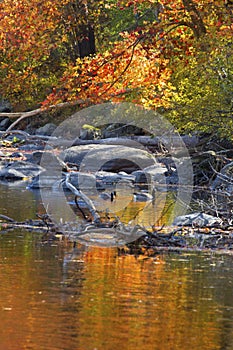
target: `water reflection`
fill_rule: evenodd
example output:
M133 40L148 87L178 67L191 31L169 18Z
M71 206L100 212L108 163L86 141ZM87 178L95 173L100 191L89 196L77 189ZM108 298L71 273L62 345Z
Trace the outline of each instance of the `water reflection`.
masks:
M13 219L21 221L35 217L37 211L39 199L39 192L31 192L26 189L27 184L26 181L19 181L17 182L0 182L0 214L6 215L13 218Z
M108 211L110 215L117 216L122 222L127 224L130 220L134 224L139 224L148 228L154 225L170 224L175 216L173 212L175 201L175 193L157 192L155 201L149 202L136 202L131 199L131 197L124 196L113 202L109 202L106 204L109 209ZM0 182L0 213L19 221L36 218L36 213L44 213L45 211L39 190L35 190L31 191L27 189L27 181L19 181L17 182ZM73 194L67 193L64 194L60 189L59 191L47 190L46 194L49 200L46 209L58 223L62 220L64 223L72 214L72 218L80 214L80 212L76 210ZM102 216L105 216L105 211L101 211L103 204L100 198L91 196L91 198ZM121 204L125 202L125 206Z
M0 278L1 282L0 305L0 349L8 350L25 349L67 350L80 349L91 350L98 349L105 350L128 349L158 349L162 350L175 349L205 349L233 349L233 305L232 296L233 270L231 257L205 254L179 254L159 255L154 259L130 256L119 256L117 248L89 248L81 246L74 249L68 244L43 245L38 234L15 231L0 235Z

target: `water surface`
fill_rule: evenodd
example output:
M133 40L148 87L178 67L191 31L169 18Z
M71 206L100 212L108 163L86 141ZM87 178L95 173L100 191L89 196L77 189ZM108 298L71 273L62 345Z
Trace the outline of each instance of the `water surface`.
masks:
M231 256L208 253L158 254L155 258L120 255L117 248L103 248L79 246L74 249L71 244L63 242L44 244L39 233L14 230L0 233L0 350L115 350L119 349L126 350L142 349L151 350L189 349L198 350L233 350L233 265ZM41 208L39 199L35 194L18 187L3 187L1 192L1 213L22 219L28 218L28 214L35 217L36 211Z

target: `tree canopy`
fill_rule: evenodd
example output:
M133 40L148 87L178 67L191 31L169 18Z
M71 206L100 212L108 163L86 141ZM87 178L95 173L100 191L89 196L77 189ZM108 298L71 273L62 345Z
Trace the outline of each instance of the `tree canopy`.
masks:
M15 1L3 0L0 4L0 96L10 100L15 110L30 109L40 104L44 107L66 101L83 100L93 104L108 101L130 101L157 110L168 118L182 131L202 130L207 131L218 131L231 137L233 129L232 111L233 105L232 86L233 82L232 41L232 26L233 9L232 2L220 0L179 0L175 2L170 0L100 1L70 0L19 0Z

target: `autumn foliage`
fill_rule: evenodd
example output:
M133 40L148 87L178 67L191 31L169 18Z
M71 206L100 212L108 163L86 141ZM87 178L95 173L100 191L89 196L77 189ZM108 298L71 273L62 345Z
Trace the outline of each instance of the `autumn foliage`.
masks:
M229 117L232 106L232 24L233 8L231 2L226 1L166 0L109 1L56 0L52 1L38 0L23 0L15 1L5 0L0 3L0 94L11 101L15 108L29 108L42 103L43 107L65 101L85 100L88 104L101 103L107 101L131 101L158 110L163 113L181 128L192 129L196 127L200 129L223 127L226 120L231 125Z

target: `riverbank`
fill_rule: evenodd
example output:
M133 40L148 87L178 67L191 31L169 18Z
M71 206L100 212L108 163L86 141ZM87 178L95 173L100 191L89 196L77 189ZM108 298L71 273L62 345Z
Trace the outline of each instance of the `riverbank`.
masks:
M182 183L179 177L181 173L180 169L184 169L191 160L193 172L194 185L187 215L173 218L173 223L160 225L156 222L152 222L150 230L142 226L137 227L137 234L124 241L127 245L126 251L140 253L162 249L217 249L230 251L232 247L233 169L233 146L229 142L217 140L207 135L200 137L186 136L182 139L189 153L189 159L183 155L179 148L176 149L175 155L171 155L158 139L150 136L134 134L116 137L114 133L104 138L93 138L93 129L89 129L81 137L71 140L48 135L32 135L21 130L17 130L1 134L0 157L0 178L4 181L27 181L27 190L41 190L52 189L62 181L64 191L69 192L70 188L66 180L68 173L71 185L79 191L78 195L94 187L99 197L110 202L120 201L122 193L127 190L133 201L144 203L150 203L160 194L165 191L173 194L177 200ZM127 236L134 228L125 223L122 229L122 221L106 214L108 206L99 213L97 208L93 207L100 220L95 222L88 234L85 238L83 232L89 227L91 218L90 211L90 204L86 202L83 209L82 224L71 238L74 242L76 238L86 244L100 244L100 232L96 235L97 230L111 229L111 240L108 232L104 239L109 241L107 245L122 245L124 238L119 239L119 233L122 237L124 229ZM56 228L52 224L49 240L57 237ZM2 218L1 226L6 229L15 224L10 224ZM80 210L79 198L75 205ZM184 170L182 180L187 181ZM36 225L32 222L30 230ZM113 230L120 231L114 235Z

